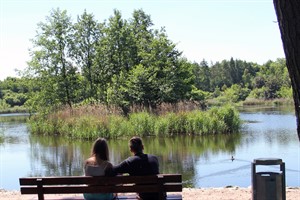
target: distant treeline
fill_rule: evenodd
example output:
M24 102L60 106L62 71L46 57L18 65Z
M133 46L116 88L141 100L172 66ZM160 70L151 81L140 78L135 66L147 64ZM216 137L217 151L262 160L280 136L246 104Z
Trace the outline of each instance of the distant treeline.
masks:
M292 92L290 80L284 59L279 58L275 61L269 61L262 65L233 58L214 63L209 63L205 60L199 63L188 61L176 47L176 44L169 39L164 28L154 29L151 17L142 10L135 10L130 19L123 19L121 14L117 9L105 22L98 22L93 15L86 12L77 17L76 23L72 21L66 10L55 9L50 12L45 21L41 22L37 25L37 36L32 40L33 46L30 51L31 59L28 63L27 69L23 71L21 78L9 77L0 82L0 111L17 106L25 106L32 112L48 112L55 108L67 105L71 108L75 105L98 104L119 107L126 116L134 105L149 110L153 110L163 103L175 104L179 102L191 101L203 104L210 98L220 103L230 102L235 103L249 99L258 99L267 100L281 98L292 99Z

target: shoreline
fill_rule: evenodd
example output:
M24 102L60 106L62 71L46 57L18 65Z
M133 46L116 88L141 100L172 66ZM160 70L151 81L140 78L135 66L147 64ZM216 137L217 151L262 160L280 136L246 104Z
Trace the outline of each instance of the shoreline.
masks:
M184 188L182 193L183 199L188 200L226 200L252 200L252 194L251 187L246 188L238 187L220 187L218 188ZM26 200L37 199L37 195L21 195L19 191L15 190L10 191L8 190L0 189L0 200ZM300 187L286 187L286 200L300 200ZM82 194L61 194L57 195L44 195L47 197L54 197L62 199L68 197L82 197Z

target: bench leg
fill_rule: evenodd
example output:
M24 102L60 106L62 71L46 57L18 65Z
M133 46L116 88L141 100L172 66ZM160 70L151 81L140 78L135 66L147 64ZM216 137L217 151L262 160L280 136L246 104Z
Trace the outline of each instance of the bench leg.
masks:
M43 186L42 179L37 179L37 188L38 196L38 200L44 200Z

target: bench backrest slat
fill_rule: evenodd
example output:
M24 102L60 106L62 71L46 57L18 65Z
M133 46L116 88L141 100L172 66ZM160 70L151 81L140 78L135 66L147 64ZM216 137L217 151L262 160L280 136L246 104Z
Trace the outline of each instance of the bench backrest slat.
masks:
M42 177L43 185L56 185L75 184L73 185L82 184L101 184L99 185L106 184L121 184L140 183L153 183L157 182L157 177L153 176L145 177L144 178L138 177L125 176L111 177L91 177L85 176L87 177L83 177L78 176L78 177ZM29 178L20 178L20 185L35 185L37 184L36 180L40 178L38 177L33 177Z
M182 182L182 178L181 174L159 174L163 176L165 182L170 182L168 183L177 182Z
M157 176L128 176L106 177L102 177L104 176L99 177L81 176L65 176L61 177L42 177L43 185L51 185L78 184L115 184L146 183L153 183L157 182ZM173 174L160 174L163 176L164 182L181 182L181 175ZM20 185L35 185L37 184L36 180L42 178L40 177L31 177L27 178L20 178Z

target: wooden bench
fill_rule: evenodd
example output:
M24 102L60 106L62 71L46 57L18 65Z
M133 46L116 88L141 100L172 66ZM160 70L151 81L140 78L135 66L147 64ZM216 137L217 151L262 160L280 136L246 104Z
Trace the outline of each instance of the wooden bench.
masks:
M76 176L50 177L31 177L19 178L21 194L38 194L38 200L45 200L44 194L60 194L93 193L118 193L118 199L137 199L136 195L124 193L145 193L152 192L159 193L159 199L181 200L182 198L181 191L182 193L182 176L179 174L158 174L160 175L146 176L124 176L108 177ZM83 195L82 197L73 199L83 199ZM173 192L173 194L169 194L166 192ZM167 193L167 199L165 196ZM72 199L71 197L66 199Z

